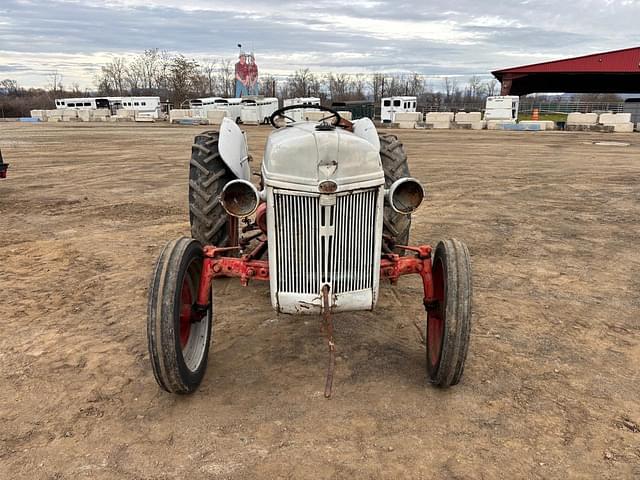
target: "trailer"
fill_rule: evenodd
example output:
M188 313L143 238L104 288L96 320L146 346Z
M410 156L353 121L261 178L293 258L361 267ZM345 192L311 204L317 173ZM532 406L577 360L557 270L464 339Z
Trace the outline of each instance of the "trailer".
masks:
M242 98L217 98L211 104L203 105L204 115L206 118L206 110L222 110L227 112L226 117L232 120L237 123L240 123L241 119L242 107Z
M207 97L203 98L189 99L189 107L193 109L194 108L207 108L207 106L213 106L217 100L221 100L223 97Z
M519 107L519 96L492 96L487 98L484 119L487 120L517 120Z
M117 114L118 109L133 110L147 117L155 119L160 118L161 108L160 97L154 96L131 96L127 97L79 97L73 98L55 99L55 103L56 109L65 109L88 110L106 109L110 110L112 114Z
M295 97L297 98L285 99L282 106L286 107L298 105L302 107L306 106L321 105L321 100L317 97ZM305 121L305 108L301 108L299 109L293 109L288 111L287 115L297 122Z
M269 119L273 113L279 108L279 104L278 99L274 97L258 98L245 98L242 99L241 120L242 124L265 124L269 123Z
M395 113L416 112L417 104L417 96L394 96L392 97L384 97L381 101L381 121L384 123L393 123L395 120Z
M332 103L332 109L339 111L347 111L351 113L352 120L355 120L363 118L368 118L373 120L375 115L375 104L370 101L363 100L361 101L337 101Z
M640 98L630 98L625 100L624 107L624 113L631 113L631 122L638 125L639 130L640 128Z

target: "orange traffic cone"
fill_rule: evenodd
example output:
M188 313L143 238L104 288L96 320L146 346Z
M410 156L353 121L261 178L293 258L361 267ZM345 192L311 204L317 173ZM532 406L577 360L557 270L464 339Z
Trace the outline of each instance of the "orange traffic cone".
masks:
M533 109L532 114L532 120L535 121L539 121L539 109L535 108L537 109Z

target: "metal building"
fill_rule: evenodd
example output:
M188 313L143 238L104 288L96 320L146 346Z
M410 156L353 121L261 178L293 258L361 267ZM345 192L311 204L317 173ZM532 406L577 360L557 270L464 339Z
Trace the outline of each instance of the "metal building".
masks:
M501 95L524 95L537 92L554 93L568 92L573 93L640 93L640 47L626 49L542 63L498 70L491 73L502 83Z

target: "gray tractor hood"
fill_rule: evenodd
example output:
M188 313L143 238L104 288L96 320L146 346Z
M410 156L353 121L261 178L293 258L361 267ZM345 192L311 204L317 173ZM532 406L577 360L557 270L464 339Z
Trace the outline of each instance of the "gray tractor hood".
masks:
M317 192L319 183L329 180L336 182L339 191L377 186L384 183L384 176L378 147L366 139L340 128L329 130L317 130L317 122L304 122L281 128L270 135L266 145L262 169L265 185L273 187Z

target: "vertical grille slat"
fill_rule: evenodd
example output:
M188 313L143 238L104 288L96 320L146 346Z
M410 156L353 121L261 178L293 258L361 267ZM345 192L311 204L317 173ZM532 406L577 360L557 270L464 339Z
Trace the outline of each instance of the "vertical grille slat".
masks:
M322 283L330 283L334 294L373 288L375 257L380 252L375 252L375 237L377 188L337 196L335 205L321 205L319 196L300 195L278 191L274 192L274 209L277 261L277 286L279 292L309 294L319 294ZM333 234L321 235L321 226L329 227Z

